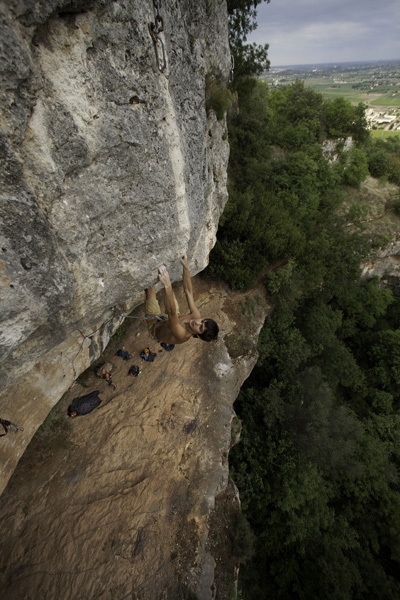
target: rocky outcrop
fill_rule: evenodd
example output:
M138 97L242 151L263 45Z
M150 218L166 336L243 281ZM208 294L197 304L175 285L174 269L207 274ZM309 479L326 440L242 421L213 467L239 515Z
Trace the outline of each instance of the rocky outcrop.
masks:
M0 231L0 287L1 309L0 338L1 373L0 382L0 416L24 426L24 432L0 447L1 491L32 436L49 411L80 374L101 354L121 320L116 315L129 310L142 300L141 290L156 282L157 265L166 263L174 280L180 278L179 255L187 253L193 274L205 268L215 238L219 217L227 198L226 175L228 152L224 121L219 121L205 109L205 77L210 71L227 80L230 66L225 0L174 1L159 3L147 0L6 0L0 4L0 111L1 176ZM156 22L157 10L163 21L163 30L153 42L148 25Z
M234 417L233 404L256 359L256 340L268 308L262 289L246 294L233 293L225 287L195 278L193 288L203 315L213 315L220 325L221 333L217 342L205 343L194 339L170 352L161 352L158 344L150 340L143 322L131 319L123 337L112 341L105 354L79 379L55 408L28 448L0 500L0 518L4 524L0 544L0 583L3 600L38 598L121 600L131 598L146 600L231 598L239 559L234 557L235 521L229 518L235 499L226 501L218 516L214 514L215 502L228 485L228 456L231 445L237 441L237 431L230 431ZM96 389L100 390L101 406L88 415L71 420L65 414L73 397L85 395ZM97 377L98 365L111 364L115 390ZM141 361L138 352L149 344L156 357L152 364ZM133 356L127 363L115 354L122 344ZM135 379L128 375L130 365L137 363L142 373ZM178 300L183 307L184 299L178 289Z
M348 152L353 147L354 143L352 137L347 137L336 140L326 139L322 144L322 151L324 156L331 164L338 162L340 157L343 152Z
M386 285L392 288L399 287L400 275L400 218L395 208L399 197L399 189L397 185L368 176L361 185L354 200L356 204L363 213L362 222L364 229L372 248L368 257L362 262L362 279L368 279L375 276L379 277L382 285Z
M376 276L380 278L382 284L392 288L399 288L400 284L400 233L398 229L396 239L390 242L386 247L378 249L370 260L364 263L362 273L363 278L370 278Z

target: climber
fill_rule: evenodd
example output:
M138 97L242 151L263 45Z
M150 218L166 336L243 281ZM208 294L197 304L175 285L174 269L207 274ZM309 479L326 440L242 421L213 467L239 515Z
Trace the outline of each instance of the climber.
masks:
M202 318L200 312L196 306L193 297L192 283L186 256L183 256L180 261L183 267L183 286L190 313L185 316L180 316L179 307L173 291L168 272L164 264L158 268L159 279L164 286L164 299L167 315L161 315L160 307L156 295L156 291L154 286L145 290L146 298L145 306L146 316L158 317L148 324L150 334L154 339L169 345L181 344L188 341L192 337L199 338L207 342L217 338L219 330L217 323L209 318Z

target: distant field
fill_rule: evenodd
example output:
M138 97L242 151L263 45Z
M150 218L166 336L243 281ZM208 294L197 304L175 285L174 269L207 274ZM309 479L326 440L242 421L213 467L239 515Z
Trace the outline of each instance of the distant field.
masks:
M353 104L358 104L361 102L367 102L367 98L371 97L375 98L380 97L376 94L366 94L354 89L351 83L331 84L333 83L322 82L314 78L312 79L307 79L303 82L306 86L321 94L326 98L330 98L332 100L341 96L348 99Z
M305 85L317 92L321 93L324 97L332 99L339 97L344 97L354 104L365 103L368 95L360 92L360 90L356 90L352 88L352 84L342 84L332 85L332 83L320 83L314 79L312 80L305 80Z
M371 106L382 106L394 108L400 108L400 94L395 94L397 95L389 95L391 96L384 95L370 102Z
M400 136L400 131L377 130L370 130L370 132L373 138L382 139L388 139L386 138Z
M371 106L393 107L392 108L400 107L400 94L392 95L389 96L385 94L363 92L357 89L352 88L352 84L335 84L324 82L324 83L314 79L305 80L305 85L315 91L320 93L326 98L334 99L341 96L347 99L353 104L365 103Z

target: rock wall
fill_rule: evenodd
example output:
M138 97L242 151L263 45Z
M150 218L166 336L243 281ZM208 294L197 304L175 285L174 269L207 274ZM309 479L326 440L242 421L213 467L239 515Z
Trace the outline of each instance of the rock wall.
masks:
M355 201L364 214L362 220L366 234L371 244L371 249L369 255L362 263L362 279L368 279L375 276L379 277L382 285L398 289L400 280L400 217L394 209L399 196L399 187L395 184L368 176L359 188Z
M395 235L395 237L385 248L379 249L371 259L362 265L363 269L362 274L364 278L369 278L375 276L379 277L384 285L390 283L390 287L399 287L400 275L400 231L398 230Z
M121 320L117 317L142 301L142 289L156 282L157 266L165 262L174 280L180 277L178 256L187 253L193 274L205 268L215 238L218 222L226 200L226 169L229 152L224 122L205 112L205 75L212 71L227 80L230 66L225 0L172 0L160 3L143 0L7 0L0 3L0 111L1 176L0 193L0 359L0 416L25 427L23 432L1 444L0 456L3 466L0 484L1 492L29 440L50 410L82 371L100 355ZM148 25L156 23L157 10L164 26L155 45Z

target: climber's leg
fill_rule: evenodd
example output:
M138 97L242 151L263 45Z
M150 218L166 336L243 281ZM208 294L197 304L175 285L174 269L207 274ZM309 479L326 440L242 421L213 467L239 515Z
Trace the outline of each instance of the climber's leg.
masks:
M156 291L154 286L146 289L145 292L146 297L145 304L145 313L146 317L156 317L160 315L161 311L159 303L156 296ZM154 318L147 321L147 325L148 331L151 337L154 337L154 332L155 328L159 322L159 320Z
M148 300L155 299L156 297L156 291L155 286L151 286L145 290L146 300L146 301Z
M145 292L146 296L145 307L145 312L146 316L155 316L160 314L161 310L158 301L156 297L156 291L154 286L146 289Z

